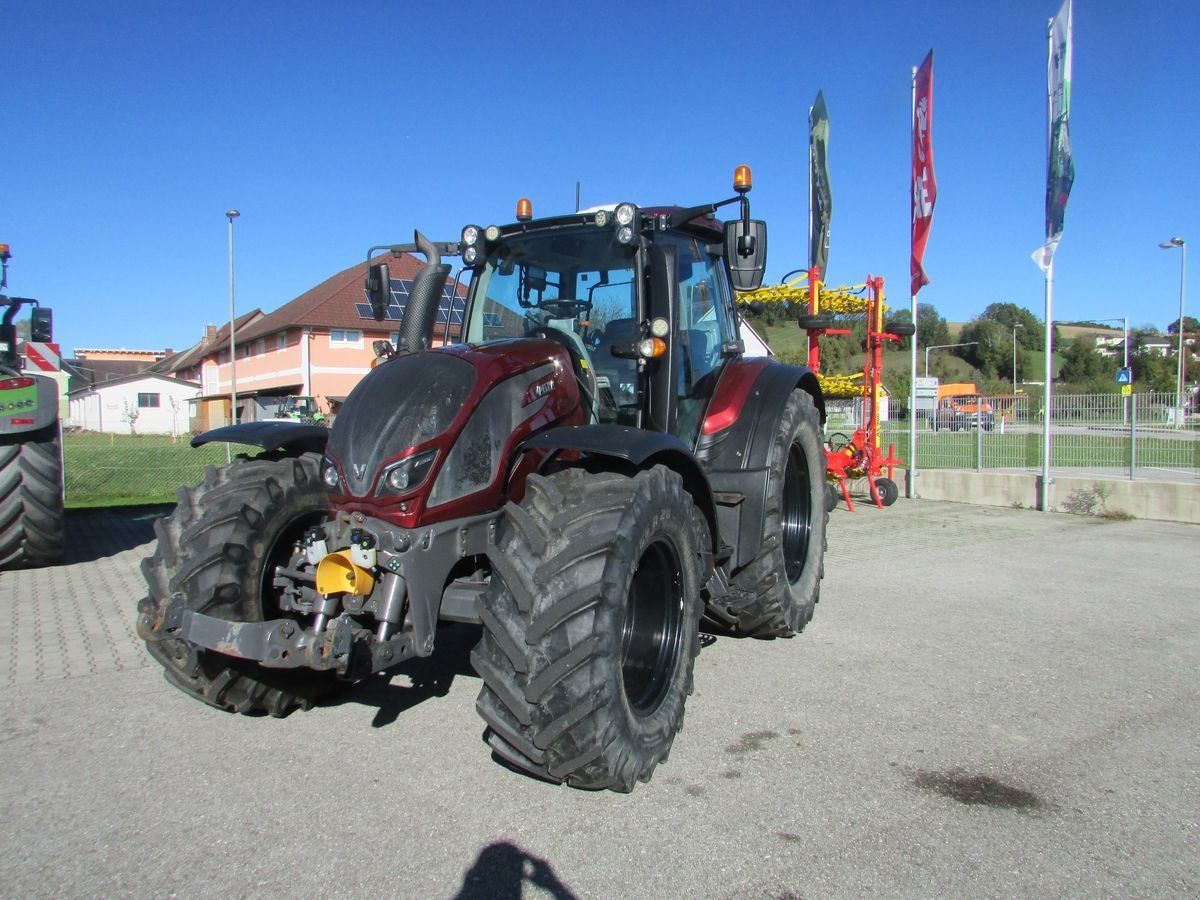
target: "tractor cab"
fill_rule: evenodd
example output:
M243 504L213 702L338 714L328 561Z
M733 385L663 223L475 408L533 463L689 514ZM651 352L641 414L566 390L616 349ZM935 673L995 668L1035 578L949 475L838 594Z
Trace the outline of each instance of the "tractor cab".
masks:
M694 448L703 416L725 362L743 352L731 283L757 287L765 265L765 224L748 220L749 170L736 183L738 197L695 208L661 207L642 209L628 203L590 209L572 215L535 220L528 199L518 202L518 221L510 226L464 227L459 251L472 272L464 339L470 345L534 337L552 341L567 351L589 423L616 424L673 434ZM723 224L712 215L720 205L742 202L744 218Z

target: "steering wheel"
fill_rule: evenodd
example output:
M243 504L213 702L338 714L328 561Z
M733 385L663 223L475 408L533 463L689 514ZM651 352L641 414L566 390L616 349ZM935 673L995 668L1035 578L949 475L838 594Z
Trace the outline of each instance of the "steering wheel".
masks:
M554 318L561 319L574 318L591 310L591 304L584 301L555 299L539 301L538 308L549 313Z

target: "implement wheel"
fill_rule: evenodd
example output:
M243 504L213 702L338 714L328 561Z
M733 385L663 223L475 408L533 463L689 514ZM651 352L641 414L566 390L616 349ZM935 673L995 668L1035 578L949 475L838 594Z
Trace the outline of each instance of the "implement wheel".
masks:
M897 484L892 480L886 477L882 477L875 480L875 486L880 498L881 503L886 507L892 506L899 496L899 489Z
M499 537L491 586L477 606L484 633L471 658L483 682L476 707L488 726L485 738L498 758L539 777L581 788L631 791L638 781L648 781L658 763L665 760L682 722L686 698L692 691L693 661L699 649L702 520L678 475L662 465L634 476L567 470L546 477L530 476L524 502L508 506Z

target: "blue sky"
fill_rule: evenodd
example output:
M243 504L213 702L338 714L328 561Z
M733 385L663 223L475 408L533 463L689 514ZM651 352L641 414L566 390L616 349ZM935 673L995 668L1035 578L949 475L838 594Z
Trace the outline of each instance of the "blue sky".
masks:
M1015 302L1043 315L1045 282L1030 257L1044 231L1046 26L1059 1L780 4L681 2L387 4L348 2L116 3L8 3L0 20L0 117L4 162L0 196L0 239L13 247L8 293L36 297L55 309L56 337L68 352L74 347L185 348L228 315L227 208L242 212L235 225L237 310L271 310L363 257L369 245L407 241L416 227L435 239L456 240L462 224L510 221L517 197L530 196L537 216L571 211L580 180L584 205L621 201L692 204L728 197L733 167L742 162L754 168L753 212L770 226L769 279L807 263L806 115L818 88L825 92L831 120L830 167L834 209L828 280L853 284L883 274L892 306L908 305L910 70L935 49L933 140L939 198L925 263L932 282L919 295L952 321L969 318L994 301ZM1056 265L1055 320L1120 316L1161 327L1178 316L1180 254L1156 246L1176 233L1200 245L1200 88L1196 64L1200 14L1189 2L1138 4L1077 0L1075 11L1072 135L1077 173ZM1200 292L1193 290L1188 314L1200 312Z

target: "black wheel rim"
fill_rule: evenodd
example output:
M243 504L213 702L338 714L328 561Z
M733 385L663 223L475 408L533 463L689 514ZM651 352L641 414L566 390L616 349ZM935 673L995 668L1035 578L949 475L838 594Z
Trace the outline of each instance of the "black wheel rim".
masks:
M276 571L280 566L298 567L302 558L297 548L297 543L309 527L320 524L327 518L323 511L314 511L302 515L286 525L274 538L267 550L261 576L259 593L262 619L275 618L284 613L280 601L281 589L275 586ZM297 614L288 612L289 617L300 618Z
M683 602L681 571L678 556L670 545L660 541L651 545L643 554L634 573L628 596L621 636L622 645L621 666L624 692L630 707L637 716L648 716L657 709L668 692L681 650L681 629Z
M795 584L803 572L811 531L811 489L806 456L798 444L793 443L790 449L784 475L781 509L782 541L785 573L789 583Z

